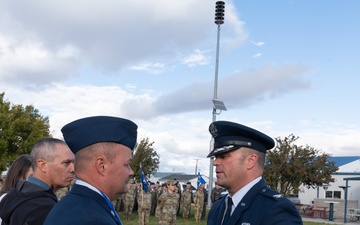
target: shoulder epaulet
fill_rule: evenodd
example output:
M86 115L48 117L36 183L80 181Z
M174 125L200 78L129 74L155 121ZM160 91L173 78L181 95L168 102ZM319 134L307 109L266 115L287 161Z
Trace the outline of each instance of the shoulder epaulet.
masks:
M263 188L260 191L260 193L268 197L275 199L281 199L285 196L284 195L277 192L267 187Z

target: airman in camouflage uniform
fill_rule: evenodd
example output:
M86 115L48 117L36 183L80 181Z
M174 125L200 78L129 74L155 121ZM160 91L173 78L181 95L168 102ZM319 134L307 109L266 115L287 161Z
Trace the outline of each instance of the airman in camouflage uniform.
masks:
M163 193L167 192L167 185L168 184L164 183L159 187L157 195L157 199L159 199L159 198Z
M56 191L56 193L55 193L58 199L58 200L62 200L60 199L63 198L69 191L69 187L63 187Z
M124 204L124 214L125 220L129 220L134 207L136 191L136 187L133 180L130 180L128 183L128 192L122 195Z
M154 183L150 183L150 187L149 187L148 191L151 195L151 206L150 215L155 215L156 204L157 200L157 191L154 186L155 185Z
M138 194L138 200L137 198L138 208L138 216L139 216L138 220L138 224L141 225L145 225L149 223L150 212L151 208L151 194L148 192L143 191L141 190Z
M57 193L55 193L59 201L60 199L61 201L61 197L62 198L68 193L75 182L76 179L73 179L70 184L69 186L61 188L60 189L55 192Z
M186 220L189 216L191 208L191 196L192 198L191 194L190 189L189 187L186 187L185 192L184 191L181 197L181 205L183 209L183 218L186 218Z
M176 188L174 180L168 180L166 184L167 188L167 192L163 193L159 198L157 204L156 212L156 216L160 225L175 225L176 223L176 215L178 206L179 196L178 194L174 193L175 188Z
M201 186L200 185L197 191L196 191L194 195L195 211L195 218L197 223L199 223L201 219L204 203L204 196L203 187Z
M118 213L122 208L122 196L121 194L118 198L113 201L112 202L114 208Z
M178 200L177 201L177 211L176 216L180 215L179 214L180 208L180 204L181 194L178 187L178 183L177 183L174 189L174 193L175 193Z

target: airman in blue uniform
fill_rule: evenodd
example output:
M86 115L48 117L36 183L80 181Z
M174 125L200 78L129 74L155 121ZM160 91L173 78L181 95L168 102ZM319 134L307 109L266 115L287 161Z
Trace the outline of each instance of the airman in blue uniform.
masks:
M112 203L112 202L128 191L127 182L134 173L129 165L132 159L132 151L135 146L137 137L137 126L134 122L122 118L106 116L95 116L76 120L64 126L61 131L67 144L75 155L75 171L76 181L68 194L52 208L43 225L70 225L75 224L79 225L83 224L90 225L121 225L122 223Z
M215 157L214 164L216 170L217 183L228 190L228 195L224 196L214 203L208 215L207 225L293 225L302 224L302 220L294 204L282 195L269 188L262 177L264 166L266 151L273 148L275 144L273 139L266 135L258 131L240 124L226 121L217 121L210 124L209 130L214 140L214 149L209 153L208 157Z

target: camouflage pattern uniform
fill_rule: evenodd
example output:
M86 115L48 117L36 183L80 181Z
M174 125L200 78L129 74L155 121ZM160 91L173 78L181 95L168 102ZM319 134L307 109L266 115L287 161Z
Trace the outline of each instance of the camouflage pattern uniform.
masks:
M130 216L134 208L135 199L136 191L136 187L134 184L130 183L128 185L128 192L122 195L124 204L124 212L125 220L127 220L127 222L130 218Z
M188 218L191 210L191 197L192 197L191 195L190 188L186 188L186 189L185 193L184 191L181 197L181 205L183 209L183 218Z
M151 206L151 194L148 192L139 191L141 192L139 194L138 192L138 197L137 201L138 205L138 216L139 216L138 220L138 224L141 225L145 225L149 223L150 212ZM143 222L144 220L144 224Z
M62 200L60 199L63 198L66 194L70 192L70 190L74 184L76 180L77 179L73 179L70 184L69 186L61 188L60 189L55 192L57 193L55 193L58 199L58 200Z
M152 184L149 189L148 190L148 191L151 195L151 206L150 215L155 215L156 204L157 200L157 191L153 186Z
M63 187L56 191L56 193L55 193L59 201L60 199L61 201L61 197L62 198L69 192L70 188L71 187Z
M164 184L162 184L158 190L157 197L158 200L159 198L163 193L167 192L167 187L165 182Z
M181 193L180 195L179 190L176 186L174 189L174 193L176 194L177 200L177 210L175 220L176 218L179 214L180 209L180 205Z
M194 196L195 210L195 216L196 222L200 222L204 205L204 196L203 189L201 187L195 192Z
M121 210L122 210L122 195L119 196L121 197L119 197L115 200L112 202L115 210L118 212Z
M179 195L170 190L166 192L160 195L160 196L157 203L156 214L156 216L159 222L159 224L166 225L176 225L176 215L178 206L179 196ZM175 182L172 180L168 180L167 185L175 186Z

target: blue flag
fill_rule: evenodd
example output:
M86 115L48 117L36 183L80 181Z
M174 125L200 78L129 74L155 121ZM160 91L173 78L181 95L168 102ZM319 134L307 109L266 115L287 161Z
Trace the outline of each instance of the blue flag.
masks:
M146 193L148 188L148 183L146 177L143 172L142 167L140 164L140 180L142 184L143 188L143 189Z
M206 182L202 177L200 174L200 172L198 172L198 177L197 186L198 188L200 184L206 184Z

